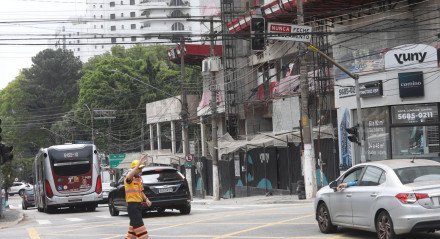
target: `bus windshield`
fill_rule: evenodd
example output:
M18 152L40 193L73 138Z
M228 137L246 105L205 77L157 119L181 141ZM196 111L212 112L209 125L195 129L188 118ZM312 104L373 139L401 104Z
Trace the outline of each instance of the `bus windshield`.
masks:
M59 151L54 149L49 149L48 152L49 158L55 175L62 176L74 176L84 174L90 171L92 166L93 156L93 146L87 146L79 149L71 149Z

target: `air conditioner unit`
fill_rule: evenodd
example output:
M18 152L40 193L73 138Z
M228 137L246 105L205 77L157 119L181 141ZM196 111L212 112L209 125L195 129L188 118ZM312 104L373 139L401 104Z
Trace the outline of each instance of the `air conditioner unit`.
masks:
M218 72L221 68L221 62L220 58L216 57L209 57L211 58L206 58L206 59L202 61L202 72Z
M217 72L221 69L221 61L219 57L213 57L211 58L210 59L210 71Z

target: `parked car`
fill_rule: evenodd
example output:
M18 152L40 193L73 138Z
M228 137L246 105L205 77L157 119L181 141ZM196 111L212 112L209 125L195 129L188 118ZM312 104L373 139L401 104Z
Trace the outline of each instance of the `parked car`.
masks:
M32 187L32 185L24 182L13 182L13 185L8 189L8 193L11 197L12 196L15 194L20 194L18 195L22 196L26 188Z
M155 210L160 213L162 213L167 209L179 209L181 214L189 214L191 210L191 203L190 193L187 181L183 175L174 168L166 166L159 166L157 167L143 167L141 176L143 181L144 192L152 203L150 207L144 209L144 213ZM118 216L120 211L127 211L127 204L125 200L124 175L116 184L112 183L116 188L109 193L108 200L110 215L114 216Z
M421 231L432 232L440 229L440 163L432 160L414 159L394 159L382 161L368 162L354 166L341 175L338 179L318 191L315 201L316 217L320 231L324 233L335 232L338 226L358 229L376 232L378 237L382 239L394 239L396 235ZM343 182L351 182L356 181L357 185L338 190L336 186Z
M28 207L35 207L35 195L33 187L26 187L24 192L22 196L22 208L23 210L27 210Z
M111 183L102 183L102 187L103 199L100 203L107 204L108 202L108 196L111 190L115 189L115 187L113 187L109 184Z

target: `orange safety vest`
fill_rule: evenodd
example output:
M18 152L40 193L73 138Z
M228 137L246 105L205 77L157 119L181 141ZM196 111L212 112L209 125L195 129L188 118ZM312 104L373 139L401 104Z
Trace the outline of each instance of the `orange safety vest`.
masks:
M131 183L128 183L124 178L125 195L126 202L143 202L142 192L144 188L143 187L143 183L142 178L136 175L136 176L133 177Z

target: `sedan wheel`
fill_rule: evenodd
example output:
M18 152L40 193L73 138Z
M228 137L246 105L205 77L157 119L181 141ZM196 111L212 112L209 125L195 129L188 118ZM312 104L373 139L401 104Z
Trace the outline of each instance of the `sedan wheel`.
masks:
M119 211L115 208L114 204L114 200L113 198L109 198L109 204L108 202L109 207L109 211L111 216L117 216L119 215Z
M390 216L389 215L386 211L382 211L379 215L376 221L376 228L377 234L379 239L395 239L396 237L393 227L393 223Z
M337 227L332 224L328 209L325 203L321 203L318 207L317 212L318 225L321 232L324 233L331 233L336 231Z

